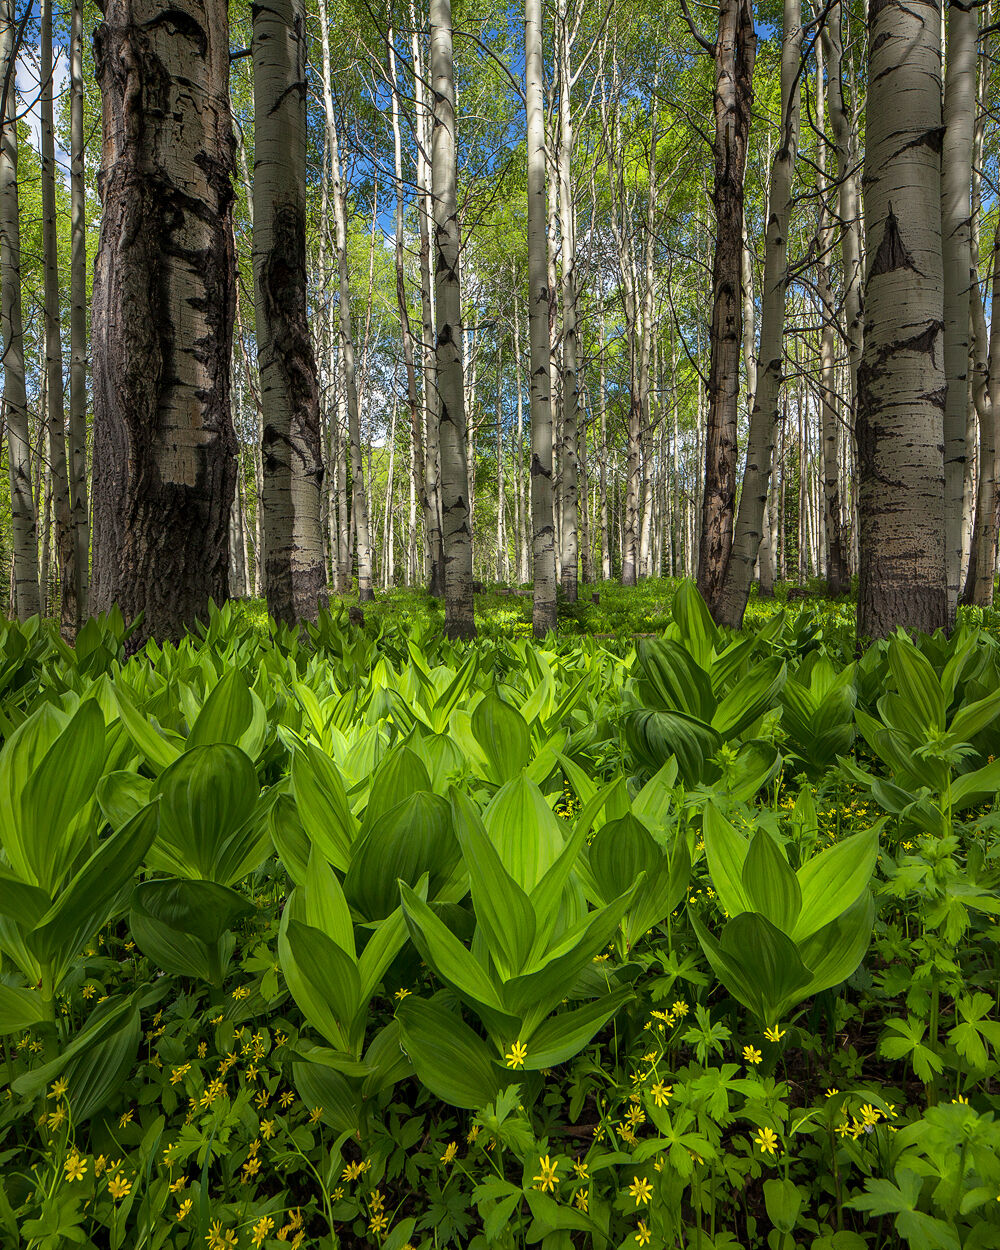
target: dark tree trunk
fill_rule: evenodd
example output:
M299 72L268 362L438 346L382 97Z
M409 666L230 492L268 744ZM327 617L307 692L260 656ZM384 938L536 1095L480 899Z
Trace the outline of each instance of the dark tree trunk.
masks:
M178 0L167 10L156 0L107 0L104 20L95 35L95 58L103 102L103 146L99 184L104 212L93 289L94 482L94 549L93 610L105 610L117 602L128 621L144 613L133 643L175 636L206 614L209 598L221 603L228 594L229 514L236 478L235 441L230 412L230 363L235 295L232 219L234 148L228 91L229 48L226 0Z
M713 206L716 218L708 395L709 402L705 452L705 478L697 584L710 609L715 609L732 549L736 487L738 398L742 339L742 232L746 155L753 96L752 79L756 48L752 0L721 0L715 58L716 66Z

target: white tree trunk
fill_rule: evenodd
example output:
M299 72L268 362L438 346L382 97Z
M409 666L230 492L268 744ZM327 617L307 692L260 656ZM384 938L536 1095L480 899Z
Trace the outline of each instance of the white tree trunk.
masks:
M253 6L253 63L255 135L253 193L253 257L257 354L263 412L263 495L260 501L265 535L265 592L270 614L279 622L315 621L326 600L326 572L323 535L323 470L316 365L308 322L306 272L306 16L304 0L263 0Z
M803 36L800 0L785 0L783 8L783 35L781 65L781 137L772 162L761 303L760 348L747 448L747 458L731 551L714 613L718 622L740 629L761 544L771 475L783 369L786 296L788 281L788 233L792 204L792 186L799 139L800 60Z
M468 486L467 439L463 374L461 296L459 272L460 242L457 201L457 161L451 0L431 0L431 79L433 95L432 183L434 207L436 332L436 371L438 388L441 471L441 513L445 574L445 628L450 638L470 638L476 635L472 581L472 550Z
M978 10L959 3L948 3L947 68L944 101L944 134L941 161L941 217L944 287L944 364L947 388L944 413L946 556L949 615L954 615L960 590L963 560L963 526L967 449L966 445L970 312L972 150L976 111L976 69Z
M531 501L534 565L533 626L536 638L542 638L556 626L556 588L553 516L551 374L551 353L549 335L549 293L546 248L546 181L541 0L525 0L525 52L527 143L527 221L529 276L530 402L532 439L531 478Z
M4 393L11 508L12 551L12 581L16 614L21 621L40 612L36 516L31 477L31 450L26 392L21 294L21 250L17 163L16 94L14 89L15 29L14 0L0 0L0 82L7 84L0 138L0 328L3 344Z
M861 638L885 637L898 626L925 632L950 625L945 558L944 424L943 293L939 136L942 124L940 40L940 3L930 0L917 9L904 0L887 0L870 10L865 187L865 228L869 245L865 300L865 346L859 377L858 413L860 552L857 630Z

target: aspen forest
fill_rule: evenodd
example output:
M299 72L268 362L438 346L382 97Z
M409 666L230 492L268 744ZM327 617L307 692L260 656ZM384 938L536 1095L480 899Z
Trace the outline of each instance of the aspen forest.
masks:
M1000 1245L1000 414L1000 0L176 0L0 0L0 1028L0 1250L309 1250L989 1250Z

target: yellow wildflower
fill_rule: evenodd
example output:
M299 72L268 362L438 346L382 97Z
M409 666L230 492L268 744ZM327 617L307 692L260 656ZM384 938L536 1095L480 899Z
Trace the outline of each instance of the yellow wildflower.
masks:
M524 1061L527 1054L527 1047L518 1040L512 1043L510 1050L505 1054L506 1065L513 1070L524 1066Z
M453 1141L449 1143L440 1159L440 1161L447 1165L451 1164L457 1153L458 1148L456 1142Z
M653 1192L653 1187L648 1179L634 1176L633 1182L629 1187L628 1192L635 1200L637 1206L648 1204Z
M558 1180L557 1174L558 1162L551 1162L548 1154L539 1157L540 1161L540 1174L532 1178L541 1192L554 1191Z
M87 1168L87 1162L86 1157L81 1157L78 1153L73 1153L64 1162L64 1170L69 1181L73 1182L82 1180Z

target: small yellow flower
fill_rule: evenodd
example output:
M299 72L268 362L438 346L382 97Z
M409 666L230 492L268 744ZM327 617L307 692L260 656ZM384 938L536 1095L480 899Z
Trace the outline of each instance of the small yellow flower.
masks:
M588 1179L588 1164L584 1161L578 1159L571 1164L574 1171L579 1179Z
M882 1112L870 1104L866 1104L861 1107L861 1118L864 1125L869 1126L875 1126L882 1117Z
M272 1218L268 1216L263 1216L252 1226L252 1245L256 1247L260 1247L274 1227L274 1222Z
M555 1191L557 1180L558 1161L550 1163L550 1158L547 1153L545 1156L539 1156L540 1162L540 1174L532 1178L537 1186L543 1193L549 1191Z
M49 1129L55 1129L61 1126L66 1117L66 1110L64 1105L59 1105L53 1112L48 1115L47 1120Z
M110 1180L107 1187L113 1198L117 1201L127 1196L130 1192L133 1184L123 1176L115 1175Z
M48 1096L51 1099L60 1099L66 1094L68 1087L68 1083L64 1077L60 1077L52 1084Z
M679 1018L682 1018L688 1014L689 1008L687 1004L682 1000L677 1000L672 1005L671 1010L674 1015Z
M457 1153L458 1147L456 1142L453 1141L449 1143L440 1159L441 1162L448 1165L453 1161Z
M527 1054L527 1047L518 1040L512 1043L510 1050L505 1054L506 1065L513 1070L524 1066L524 1061Z
M252 1177L256 1175L260 1169L260 1159L255 1155L247 1159L243 1166L243 1172L248 1177Z
M133 1121L134 1115L134 1110L130 1108L130 1109L123 1113L119 1120L119 1128L123 1129Z
M665 1105L673 1095L673 1087L662 1082L657 1082L651 1089L651 1094L654 1100L656 1107L661 1107Z
M753 1139L755 1144L759 1147L761 1153L775 1155L777 1154L778 1138L775 1132L769 1126L758 1130Z
M637 1206L648 1204L653 1192L653 1187L648 1179L634 1176L633 1182L629 1187L628 1192L635 1200Z
M176 1217L177 1222L182 1222L189 1213L193 1205L193 1200L190 1198L185 1198L180 1205Z
M199 1058L204 1058L207 1053L207 1042L202 1041L198 1043L197 1050L197 1054Z
M96 1157L94 1161L94 1166L95 1178L100 1178L106 1166L106 1159L103 1154Z
M317 1106L310 1111L309 1118L309 1122L314 1124L319 1122L322 1116L323 1110L322 1106Z
M743 1057L746 1063L750 1065L756 1065L760 1063L762 1058L762 1053L758 1050L749 1045L743 1047Z
M576 1207L583 1213L588 1213L589 1205L589 1190L581 1189L575 1193L573 1200Z
M825 1097L829 1098L835 1096L840 1092L838 1088L834 1087L828 1087L825 1092Z
M473 1125L467 1134L466 1139L467 1143L470 1144L474 1143L478 1138L480 1131L480 1125Z
M191 1066L188 1062L173 1068L170 1077L170 1083L174 1085L178 1084L190 1070Z
M287 1110L294 1102L296 1096L290 1091L286 1091L280 1095L279 1102L282 1108Z
M634 1237L640 1247L649 1244L651 1237L651 1233L649 1228L644 1221L638 1221L637 1230Z
M331 1192L331 1200L334 1202L338 1202L343 1198L344 1192L343 1187L338 1186Z
M187 1186L188 1180L185 1174L170 1184L170 1193L176 1193L180 1192Z
M397 1001L401 1001L406 997L411 995L411 991L402 987L395 992L394 996Z
M951 1100L952 1105L958 1104L969 1105L969 1101L966 1096L959 1094L956 1098ZM865 1108L862 1108L862 1115L864 1115Z
M82 988L82 994L84 998L88 1000L94 997L97 988L91 983L87 983Z
M786 1034L786 1030L779 1029L776 1025L765 1030L765 1038L769 1041L776 1043L780 1041Z
M382 1212L372 1212L369 1224L369 1231L375 1234L381 1238L388 1226L389 1221L388 1217Z
M361 1163L352 1162L345 1167L342 1173L342 1179L346 1182L350 1182L358 1179L364 1170Z
M265 1119L260 1121L260 1131L261 1135L266 1142L273 1137L275 1130L275 1125L273 1119Z
M87 1168L87 1161L86 1156L82 1157L78 1154L74 1153L66 1159L63 1166L68 1180L73 1182L82 1180Z
M210 1250L230 1250L238 1245L238 1236L233 1230L222 1229L220 1220L215 1220L210 1227L210 1232L204 1237Z

